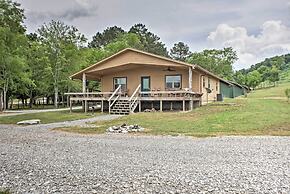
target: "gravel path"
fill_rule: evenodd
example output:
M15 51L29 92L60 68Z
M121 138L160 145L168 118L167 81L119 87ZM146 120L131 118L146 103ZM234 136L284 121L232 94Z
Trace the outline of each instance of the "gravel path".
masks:
M290 193L290 137L229 137L196 139L188 137L134 136L120 134L110 135L81 135L47 130L48 128L0 126L0 187L8 188L17 193L286 193Z

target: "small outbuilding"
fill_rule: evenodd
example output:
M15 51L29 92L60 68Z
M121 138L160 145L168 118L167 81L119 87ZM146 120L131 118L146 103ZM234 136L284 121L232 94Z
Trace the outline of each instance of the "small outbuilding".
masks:
M220 93L221 93L223 97L230 98L234 98L243 95L245 95L247 91L247 88L235 82L223 80L220 80Z

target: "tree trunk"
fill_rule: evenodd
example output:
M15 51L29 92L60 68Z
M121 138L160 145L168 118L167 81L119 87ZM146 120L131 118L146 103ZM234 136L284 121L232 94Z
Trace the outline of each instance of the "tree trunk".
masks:
M10 109L13 109L13 97L11 97Z
M63 93L62 96L62 107L65 107L65 105L64 98L65 100Z
M29 108L32 109L33 99L32 93L31 91L30 96Z
M4 111L3 110L3 91L0 91L0 112Z
M22 109L24 109L25 101L26 100L22 97L21 101L22 99Z
M3 95L3 110L5 111L7 107L7 92L5 87L4 86Z
M58 87L55 87L54 90L54 104L55 108L58 108Z

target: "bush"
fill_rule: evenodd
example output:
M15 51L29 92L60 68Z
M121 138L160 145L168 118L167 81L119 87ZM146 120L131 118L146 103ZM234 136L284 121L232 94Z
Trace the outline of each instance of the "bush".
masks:
M8 190L10 189L1 190L1 187L0 189L0 194L10 194L12 193Z
M290 88L289 88L285 90L285 94L289 102L290 96Z

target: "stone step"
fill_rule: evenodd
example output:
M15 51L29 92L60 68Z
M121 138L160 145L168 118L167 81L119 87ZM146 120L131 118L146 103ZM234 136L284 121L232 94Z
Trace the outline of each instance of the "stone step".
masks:
M130 105L130 103L115 103L115 105Z
M111 111L111 114L129 114L131 112L125 112L115 111Z
M114 107L122 107L120 108L124 107L125 108L130 107L130 105L114 105Z

